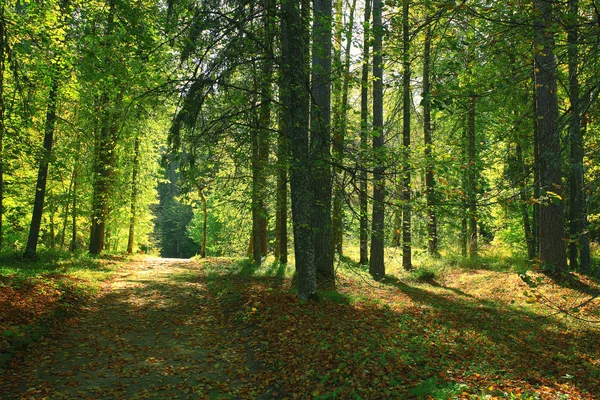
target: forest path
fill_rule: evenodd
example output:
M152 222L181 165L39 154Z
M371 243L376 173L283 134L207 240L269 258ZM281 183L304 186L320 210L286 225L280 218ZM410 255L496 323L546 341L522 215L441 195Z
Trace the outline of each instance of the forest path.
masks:
M215 399L236 397L238 384L253 367L248 361L248 348L235 337L240 335L228 317L229 312L213 290L201 263L182 259L148 258L125 265L106 286L89 311L84 312L79 321L65 327L56 335L32 346L26 353L18 369L9 372L5 382L0 385L0 398L39 399L93 399L200 398Z

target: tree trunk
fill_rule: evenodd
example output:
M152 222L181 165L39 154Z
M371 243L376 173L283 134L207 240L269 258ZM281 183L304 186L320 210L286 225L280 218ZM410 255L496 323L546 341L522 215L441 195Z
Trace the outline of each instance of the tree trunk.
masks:
M314 202L311 175L311 165L307 127L309 120L308 110L309 100L309 94L307 90L307 53L308 41L306 24L308 12L305 1L301 11L298 2L288 1L282 3L282 51L283 99L285 118L285 135L290 147L290 183L292 203L292 212L296 266L296 282L299 298L306 300L317 297L316 272L314 254L314 235L312 227L313 218L312 213Z
M405 270L412 270L412 234L411 236L412 222L411 191L411 167L410 163L411 145L411 127L410 123L411 113L411 91L410 87L411 67L409 49L410 51L409 22L409 12L410 0L403 0L403 150L404 154L403 167L402 204L402 246L403 250L402 265Z
M116 159L115 156L115 151L117 139L116 137L117 127L111 123L110 118L105 115L109 112L105 109L99 136L97 151L97 159L95 169L95 179L93 187L92 216L92 224L89 251L92 254L100 254L105 247L105 242L106 220L108 216L108 205ZM104 107L109 107L105 102Z
M71 241L69 250L72 252L76 252L78 250L77 245L77 175L78 177L77 170L77 158L76 163L74 167L73 176L73 186L72 197L73 195L71 212L72 220L72 224Z
M311 114L310 125L311 147L314 162L312 175L315 198L313 217L313 227L315 231L315 260L318 284L324 287L335 286L335 274L333 264L331 204L332 206L332 177L330 144L331 146L331 116L330 112L331 102L331 27L332 6L331 0L313 0L313 25L311 97Z
M279 129L277 141L277 160L276 199L275 248L274 254L276 262L283 264L287 264L288 260L288 254L287 249L288 245L287 230L287 216L288 212L287 207L287 174L288 166L287 168L288 158L287 160L288 148L284 133L285 129L284 114L282 109L279 114ZM283 97L280 89L280 98Z
M460 237L461 253L462 257L467 257L468 253L467 249L468 235L468 227L467 218L468 206L466 202L463 202L461 222L461 232Z
M0 6L0 252L3 247L3 226L4 204L4 167L5 161L3 149L5 132L5 113L4 90L4 76L6 56L7 47L6 38L6 26L4 10L4 1Z
M516 148L517 163L520 171L523 175L517 179L520 190L520 204L523 227L529 259L532 260L536 257L534 240L529 214L527 192L527 186L526 179L527 173L524 162L520 143L517 143Z
M333 251L339 255L343 255L343 189L343 170L338 170L338 166L341 162L343 157L343 144L342 121L342 114L343 110L342 101L342 82L345 77L345 73L344 64L342 58L342 44L344 27L343 20L344 11L343 6L344 0L334 0L334 7L333 69L331 75L332 83L332 95L333 101L332 110L333 114L332 119L332 154L334 162L333 171L333 199L332 222L332 241Z
M373 191L373 202L371 248L369 271L374 280L381 280L385 275L384 249L385 239L384 219L385 215L385 186L384 165L385 161L383 153L385 144L384 137L383 114L383 71L382 48L383 29L382 18L382 0L373 0L373 28L374 34L373 57L373 149L376 164L373 171L374 186Z
M540 208L540 260L545 264L554 268L562 269L566 268L567 260L564 239L564 226L562 196L563 189L562 184L560 154L560 134L558 126L557 68L554 53L555 44L553 34L549 30L555 22L552 15L553 3L543 0L534 0L535 24L535 75L537 98L537 106L541 186L544 202Z
M202 235L201 254L201 258L206 258L206 253L207 231L207 205L206 198L203 191L204 188L199 187L199 195L201 200L203 213L203 228Z
M51 158L56 118L57 99L58 89L58 77L56 73L53 77L47 106L43 145L44 152L39 164L34 204L28 239L24 257L32 258L36 258L37 246L43 211L49 163Z
M138 184L140 148L140 140L139 135L136 135L134 141L134 147L133 162L131 186L130 205L130 212L129 231L127 249L127 254L132 254L134 245L137 210Z
M534 179L533 189L534 195L534 199L532 221L532 231L535 255L534 260L539 257L540 229L540 199L541 195L540 168L539 145L538 123L537 100L535 76L535 61L534 63L532 73L532 78L533 88L532 92L533 108L533 144L534 166L533 165Z
M437 221L435 209L436 198L435 189L434 164L432 154L433 147L431 117L431 85L430 81L431 69L431 44L432 40L431 27L431 22L428 17L425 34L423 64L423 102L423 114L425 170L425 187L427 215L428 248L429 254L435 257L439 255L437 232ZM429 2L427 2L427 12L429 12Z
M476 143L475 114L476 95L471 95L468 112L467 145L468 149L467 178L468 214L469 255L469 257L476 257L478 254L478 241L477 218L477 187L478 169L476 155L477 154Z
M580 260L579 266L582 271L588 271L590 266L590 258L589 241L587 233L587 212L586 208L583 157L584 159L583 141L581 125L581 110L579 96L578 69L579 54L578 49L578 20L579 0L568 0L570 23L568 27L568 55L569 95L571 107L570 130L570 153L571 159L569 184L570 188L569 227L570 240L569 245L569 253L570 267L574 270L578 268L578 252Z
M67 229L69 213L70 204L70 200L72 193L74 179L75 173L75 169L77 168L77 164L75 164L72 172L68 190L67 193L64 209L63 223L62 226L61 235L60 248L63 249L65 244L66 229Z
M89 249L90 254L100 254L105 246L106 221L108 214L109 197L111 193L113 175L116 161L116 151L118 127L116 117L117 104L111 104L108 93L109 88L104 88L100 98L100 115L99 128L96 146L96 164L94 170L94 175L92 209L92 222ZM116 5L114 0L109 0L109 8L107 18L105 37L109 39L114 29L114 20L116 12ZM116 96L121 98L122 93Z
M368 204L367 181L368 177L366 165L364 163L364 154L368 148L368 139L369 133L368 128L369 106L368 91L369 83L370 33L369 25L371 16L371 0L365 0L364 21L363 46L362 68L361 81L361 107L360 116L361 120L360 135L359 170L359 194L360 224L359 231L360 264L365 265L369 262L368 251Z
M351 52L355 10L357 1L353 0L349 12L349 19L345 37L346 45L344 57L341 85L341 96L339 108L336 112L337 117L333 124L334 129L333 144L333 157L335 166L343 163L344 147L345 138L347 130L347 116L349 107L348 103L350 76ZM332 220L333 228L333 241L334 251L341 255L343 254L343 240L344 212L343 208L344 200L346 195L344 191L343 179L334 180L334 191L333 214ZM339 40L341 46L341 26L339 30ZM341 56L337 55L339 59L341 65ZM337 1L341 4L341 0Z

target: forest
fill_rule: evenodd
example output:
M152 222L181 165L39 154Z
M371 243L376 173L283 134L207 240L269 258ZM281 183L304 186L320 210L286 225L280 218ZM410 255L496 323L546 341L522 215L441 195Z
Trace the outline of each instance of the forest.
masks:
M593 0L4 0L0 5L0 398L16 398L527 398L595 398L600 395L600 138L600 4ZM191 358L177 358L178 348Z

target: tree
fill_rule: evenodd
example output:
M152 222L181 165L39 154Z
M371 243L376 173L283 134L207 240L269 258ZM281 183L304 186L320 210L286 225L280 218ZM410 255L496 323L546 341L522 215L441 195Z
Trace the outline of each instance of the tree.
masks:
M2 250L3 240L3 227L4 205L4 151L5 123L5 103L4 99L5 95L4 84L5 79L4 78L7 47L6 21L5 18L5 3L3 2L0 6L0 250Z
M283 80L282 84L285 127L285 135L290 148L290 183L296 266L296 277L298 296L302 299L307 300L317 296L317 287L315 261L313 221L312 211L315 199L312 188L311 173L311 156L308 137L308 120L309 94L306 87L307 79L307 34L306 19L301 15L307 13L304 2L302 11L298 2L287 1L282 4L282 70Z
M364 154L367 150L368 144L368 128L369 106L368 90L369 88L369 75L370 31L369 26L371 15L371 0L366 0L365 5L364 14L362 67L361 76L361 92L360 115L360 140L359 163L359 214L360 223L359 232L360 264L364 265L369 262L368 249L368 203L367 182L368 176L366 167L362 161L365 159Z
M385 227L384 223L385 213L385 202L384 149L385 143L384 136L383 113L383 72L382 41L383 35L382 12L383 4L381 0L373 0L373 33L374 37L373 50L373 149L375 160L375 166L373 170L373 201L371 242L369 272L375 280L381 280L385 275L384 250L385 240Z
M426 0L426 22L423 55L423 89L422 94L423 116L424 147L425 165L425 191L427 206L427 221L428 243L428 250L430 255L435 256L439 255L437 231L437 220L435 208L436 200L434 166L432 156L433 144L432 135L431 112L431 53L432 33L431 26L432 20L430 16L430 2Z
M412 227L411 220L412 216L411 197L411 171L412 167L410 163L411 143L411 123L410 125L412 97L411 96L411 64L410 57L409 14L410 0L403 0L402 16L403 56L403 153L404 158L402 176L402 245L403 251L402 264L404 269L408 270L412 269L412 247L411 243L412 239Z
M323 286L335 286L335 275L333 267L332 226L331 206L332 202L331 131L331 28L332 7L331 0L313 0L312 60L310 133L312 156L312 174L314 195L313 228L315 232L315 260L318 283Z
M132 255L135 236L135 229L137 217L137 207L139 178L140 158L140 138L137 134L134 139L133 159L133 163L131 179L130 211L129 230L127 248L127 253Z
M541 186L543 203L540 208L540 260L544 263L555 268L562 269L566 267L566 259L562 195L563 190L561 174L560 155L560 133L558 126L557 69L554 53L555 45L553 27L553 3L543 0L534 0L534 22L535 74L538 126L538 142Z
M579 0L568 0L568 11L569 23L567 29L568 39L568 63L569 85L570 115L569 133L570 141L570 154L571 160L569 186L569 233L570 237L569 250L569 262L571 269L575 269L579 266L582 271L589 271L591 262L589 241L587 231L587 214L584 185L584 161L583 138L581 126L581 114L579 82L579 70L578 66L579 58L578 46Z

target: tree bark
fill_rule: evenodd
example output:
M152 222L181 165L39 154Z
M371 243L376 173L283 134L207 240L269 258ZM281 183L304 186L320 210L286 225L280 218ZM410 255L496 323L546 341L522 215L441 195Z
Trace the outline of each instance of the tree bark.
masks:
M403 146L404 158L403 162L402 209L402 246L403 250L402 263L404 270L412 270L412 237L411 233L412 227L411 184L411 166L410 162L411 148L411 126L410 122L411 114L411 92L410 85L411 73L409 25L409 12L410 0L403 0L403 87Z
M552 7L553 3L543 0L534 0L535 24L534 22L535 36L534 44L535 54L535 76L537 99L537 106L541 188L544 201L540 208L540 260L545 264L553 268L562 269L566 268L567 260L564 239L565 235L563 213L562 192L563 194L560 159L560 133L558 127L557 70L554 52L555 45L553 33L549 31L554 23Z
M5 161L3 148L4 144L5 128L5 113L4 90L4 76L7 44L6 35L6 28L5 13L4 9L5 5L4 1L0 6L0 252L3 247L3 226L4 204L4 167Z
M138 184L140 149L140 140L139 135L136 135L134 142L133 164L132 173L130 203L130 214L129 229L127 249L127 254L132 254L133 250L135 235L135 230L137 218L137 210Z
M75 164L72 172L68 190L65 202L64 211L63 222L62 226L61 235L60 248L63 249L65 244L66 237L66 233L68 222L70 204L70 200L72 193L74 178L75 174L75 170L78 166Z
M371 15L371 0L365 0L364 21L363 46L362 68L361 79L361 105L360 116L361 120L360 135L359 170L359 208L360 212L359 231L360 264L365 265L369 262L368 251L368 202L367 183L368 175L366 166L364 162L364 154L368 148L368 139L369 133L368 128L369 106L368 92L369 86L370 31L369 27Z
M345 37L346 44L341 81L341 96L339 108L336 112L337 120L333 124L334 129L333 144L333 157L335 165L339 165L343 163L343 158L345 150L344 145L347 129L347 116L349 107L348 103L350 76L351 52L355 10L357 1L353 0L349 12L349 19ZM333 227L333 241L334 251L341 255L343 254L344 218L344 212L343 207L346 194L344 191L343 179L333 180L334 196L332 221ZM340 42L341 42L341 26L338 33ZM341 56L337 55L341 63ZM341 4L341 0L337 1Z
M314 159L312 176L315 199L313 217L313 227L315 231L315 259L318 285L326 287L335 285L335 274L333 264L332 233L332 217L331 212L332 198L331 139L331 28L332 5L330 0L313 0L312 63L311 96L311 117L310 121L311 147Z
M579 96L578 67L579 56L578 45L578 20L579 0L568 0L569 15L570 21L568 28L568 62L569 84L569 95L571 107L571 114L569 131L570 135L570 153L571 159L569 184L570 188L569 227L570 240L569 245L569 257L571 269L578 269L578 260L581 271L588 271L590 267L590 257L589 240L587 232L587 215L585 195L584 170L583 161L584 155L581 122L581 110Z
M202 235L201 254L201 258L206 258L206 254L207 232L207 203L206 198L204 194L204 188L200 187L199 190L199 196L201 200L202 205L203 217L203 228Z
M384 149L383 104L383 71L382 48L383 29L382 18L382 0L373 0L373 28L374 34L373 57L373 137L372 146L375 159L375 166L373 170L373 180L374 178L371 245L369 272L376 281L382 279L385 275L384 249L385 241L385 227L384 222L385 202Z
M425 169L425 187L427 215L428 248L429 254L435 257L439 255L437 231L437 222L435 206L436 202L434 167L432 153L433 147L431 117L431 85L430 81L431 69L431 48L432 36L429 16L427 18L424 45L423 68L423 117ZM427 12L429 12L429 2L427 2Z
M534 256L533 261L539 257L540 229L540 199L541 195L539 146L538 122L537 101L535 74L535 63L534 61L532 72L532 81L533 85L532 96L533 119L532 117L533 127L533 147L534 163L533 168L534 178L533 191L534 199L532 221L532 231L534 247Z
M477 189L478 171L477 160L476 137L475 114L476 116L476 96L472 95L470 99L468 111L467 144L468 149L467 172L468 221L469 249L469 257L476 257L478 253L477 199Z
M308 116L309 96L307 88L307 53L308 41L306 24L308 12L305 1L301 11L299 2L287 1L282 3L282 46L283 100L285 116L285 135L290 147L290 183L292 203L292 212L296 266L296 282L299 298L306 300L315 298L317 294L316 274L314 252L314 234L312 230L314 197L312 189L311 168L308 134L309 114Z
M89 249L90 254L99 254L104 250L105 244L106 221L108 214L109 197L111 193L113 176L116 160L117 133L118 129L116 114L117 104L111 104L108 93L109 88L103 88L103 92L100 96L100 117L98 135L96 145L96 160L93 189L92 212L92 222ZM112 34L114 29L114 20L116 12L116 5L114 0L109 0L109 5L105 37L109 38ZM118 94L116 98L121 98L122 94Z
M28 258L36 258L37 246L43 212L49 163L51 158L55 127L57 115L56 116L58 86L59 86L57 73L53 76L49 94L46 115L43 146L44 150L38 169L34 205L27 244L24 256Z
M516 153L517 161L520 171L523 175L517 179L520 190L520 204L524 235L525 237L529 259L532 260L536 257L535 246L528 206L527 189L526 179L527 173L524 162L520 143L516 143Z
M288 213L287 206L287 200L288 194L287 189L288 181L287 183L288 161L287 157L288 151L288 147L284 133L285 131L284 113L282 109L279 113L279 129L277 141L277 164L276 197L275 248L274 253L276 262L283 264L287 264L288 260L288 249L287 217ZM280 100L282 97L282 92L280 89Z
M71 241L69 249L71 252L75 252L78 250L77 245L77 176L78 178L77 169L77 158L76 163L74 167L73 176L72 207L71 212L72 222Z

